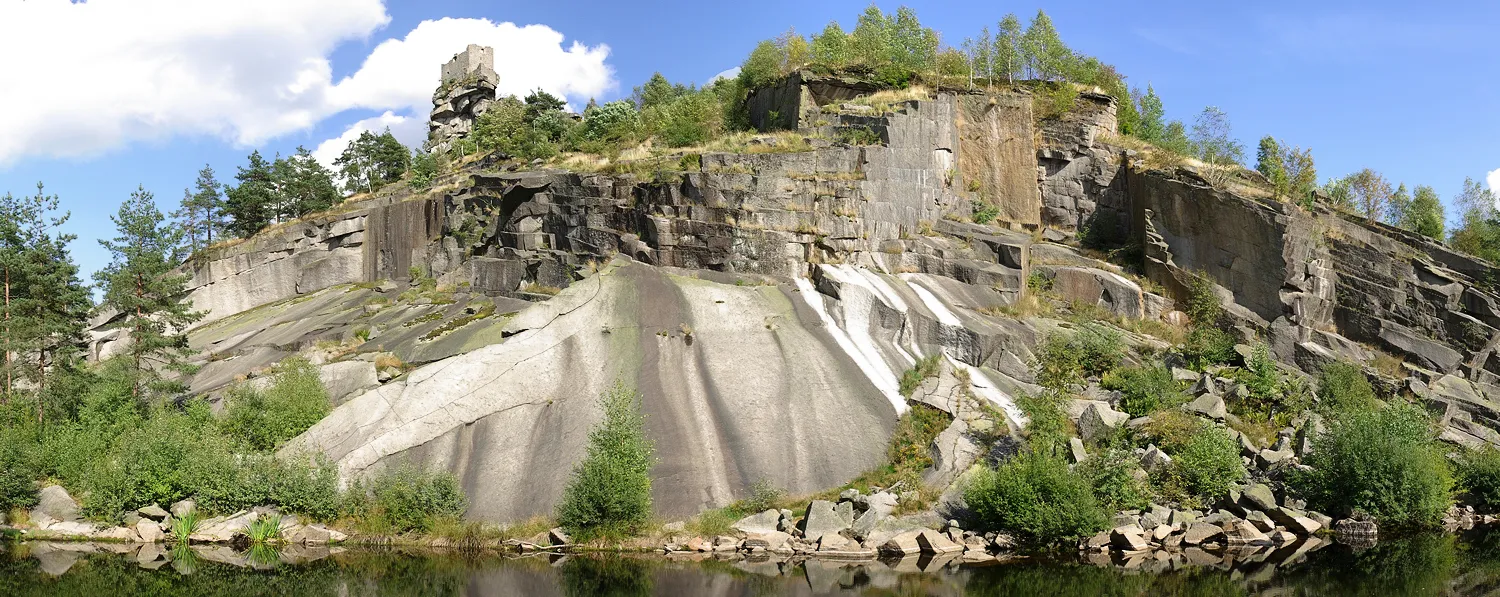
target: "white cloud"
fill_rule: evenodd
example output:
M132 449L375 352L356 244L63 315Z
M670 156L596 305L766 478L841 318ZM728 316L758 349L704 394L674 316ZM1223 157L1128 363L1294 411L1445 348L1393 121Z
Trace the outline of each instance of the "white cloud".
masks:
M382 0L261 0L257 2L194 0L95 0L75 4L65 0L0 1L0 91L0 165L22 156L91 155L135 141L209 135L247 146L309 127L349 108L388 111L410 130L425 122L441 64L470 42L494 46L502 91L518 93L537 87L578 100L602 93L614 85L606 46L563 45L563 35L543 25L518 26L479 19L425 20L403 38L380 43L355 74L334 83L328 55L342 43L367 38L389 23Z
M707 84L711 84L721 79L728 80L737 78L743 68L737 66L720 72L712 77Z
M381 115L357 121L339 136L322 142L311 152L317 161L331 170L336 170L333 163L342 153L347 146L363 132L368 131L379 133L389 129L398 140L410 147L417 147L426 139L427 129L426 119L397 115L389 110Z
M1485 177L1488 188L1493 191L1500 192L1500 167L1495 170L1489 171Z

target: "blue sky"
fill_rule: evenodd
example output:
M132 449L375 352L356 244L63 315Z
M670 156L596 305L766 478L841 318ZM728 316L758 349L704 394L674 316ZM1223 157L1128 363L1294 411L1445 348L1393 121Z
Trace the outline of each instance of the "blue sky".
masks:
M108 260L94 239L113 235L108 216L141 183L169 210L206 162L227 182L249 151L290 153L297 145L337 147L328 140L393 123L408 137L419 135L441 58L472 42L508 44L496 53L503 86L543 87L565 94L576 107L593 95L602 101L622 97L657 70L674 80L701 82L739 63L756 42L792 28L812 34L834 19L849 29L867 2L521 2L333 0L265 0L252 12L191 0L95 0L82 9L60 0L0 0L0 80L21 82L0 90L0 192L29 193L40 180L71 210L75 254L87 272ZM1253 159L1255 141L1266 133L1313 151L1323 178L1370 166L1396 182L1430 185L1449 200L1467 176L1479 180L1500 169L1500 47L1493 42L1500 2L1451 2L1440 11L1405 2L1195 2L1025 3L909 1L924 22L954 45L1012 11L1028 21L1038 8L1046 10L1069 46L1118 66L1133 85L1153 84L1172 118L1188 121L1207 104L1225 109ZM900 3L878 2L889 11Z

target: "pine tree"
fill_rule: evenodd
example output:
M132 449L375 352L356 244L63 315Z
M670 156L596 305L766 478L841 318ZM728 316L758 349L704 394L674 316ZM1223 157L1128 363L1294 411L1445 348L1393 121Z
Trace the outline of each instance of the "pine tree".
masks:
M293 178L284 185L284 191L287 195L287 202L291 207L291 213L296 217L302 217L312 213L328 209L340 202L343 198L333 180L332 172L320 164L305 147L299 146L294 155L286 159Z
M201 247L206 246L206 237L199 237L204 225L204 216L191 190L185 188L178 209L171 213L171 216L182 230L187 238L189 253L196 253ZM200 240L204 241L200 245Z
M104 291L101 307L116 311L122 316L130 341L122 356L129 362L133 397L143 400L180 393L185 385L164 376L164 372L190 373L193 369L186 361L192 354L184 329L202 317L203 313L191 311L185 299L188 276L173 271L181 258L181 232L166 224L150 193L139 187L111 218L120 234L113 240L99 242L112 253L112 262L94 275Z
M1013 82L1014 78L1023 67L1026 61L1021 44L1022 34L1021 23L1015 14L1007 14L1000 23L994 42L993 60L996 66L997 72L1004 74L1008 82Z
M37 402L38 423L43 419L41 396L48 386L49 373L59 366L71 366L79 353L91 304L87 289L79 280L68 246L76 237L61 232L60 227L70 218L67 212L56 215L60 203L56 195L46 195L40 182L35 196L18 198L8 194L0 199L0 260L4 283L3 324L0 328L0 350L4 350L5 392L0 402L8 401L18 378L29 381Z
M276 197L272 164L266 161L256 150L248 156L248 162L246 166L239 168L235 178L239 182L238 186L226 188L225 211L230 221L229 228L241 237L248 238L268 225L273 217Z
M410 155L407 150L387 129L383 134L377 135L369 131L364 131L351 143L334 163L345 180L346 189L351 193L373 192L386 184L399 180L410 164ZM528 97L527 114L539 113L555 105L549 100L556 100L556 109L561 109L562 101L544 92L535 92Z
M202 234L205 240L205 246L213 245L215 233L222 235L226 227L223 221L224 200L221 194L221 184L216 180L214 171L211 166L206 164L199 172L195 184L193 198L196 207L202 214Z

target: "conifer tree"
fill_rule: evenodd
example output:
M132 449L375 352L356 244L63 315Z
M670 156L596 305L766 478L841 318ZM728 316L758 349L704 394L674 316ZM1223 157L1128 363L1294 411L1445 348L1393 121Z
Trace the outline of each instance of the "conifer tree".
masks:
M205 246L212 245L216 234L222 235L225 228L223 220L224 199L221 193L222 185L216 180L214 171L211 166L206 164L199 172L195 182L193 198L198 209L201 210L203 226L202 230L205 241Z
M293 178L289 183L283 185L288 196L287 201L296 217L301 217L316 212L326 210L341 202L343 198L333 180L333 174L315 159L309 150L299 145L294 155L287 158Z
M372 192L389 183L399 180L409 166L410 155L404 146L387 130L379 136L370 131L363 131L344 151L334 163L345 180L346 189L349 193ZM527 109L528 115L533 110L541 110L542 106L528 102Z
M76 237L59 231L70 215L66 211L57 216L59 201L57 195L45 195L43 184L38 183L36 196L18 198L8 194L0 198L0 275L3 279L4 293L0 308L0 349L4 351L4 390L0 402L8 402L19 380L30 381L31 393L38 396L38 420L42 418L40 395L48 385L49 373L58 365L71 364L83 339L86 318L92 305L86 288L77 278L78 269L67 247Z
M202 234L205 223L205 218L191 190L185 188L177 210L173 211L170 215L177 225L183 232L186 239L188 253L195 253L201 248L207 246L206 235Z
M193 368L185 362L192 353L184 330L202 317L203 313L191 311L186 299L187 276L173 271L182 257L181 232L166 223L151 194L141 186L122 204L117 214L111 217L119 233L115 239L99 241L112 255L112 262L94 275L104 291L101 307L119 312L130 341L123 352L131 376L132 396L141 400L175 394L185 389L182 383L166 377L165 372L190 373Z
M247 238L269 225L274 214L275 186L272 163L266 161L257 150L249 154L247 165L239 168L235 178L239 184L233 187L226 188L225 211L230 220L229 227L238 236Z

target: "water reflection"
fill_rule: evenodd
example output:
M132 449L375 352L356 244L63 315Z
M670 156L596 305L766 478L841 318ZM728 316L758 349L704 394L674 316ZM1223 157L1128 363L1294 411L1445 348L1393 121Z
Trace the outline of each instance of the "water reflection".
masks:
M0 545L0 595L200 595L387 596L420 595L665 596L710 595L970 595L975 596L1028 595L1469 595L1500 591L1500 532L1481 531L1463 537L1427 535L1384 541L1366 550L1318 541L1278 549L1177 552L1119 557L1034 556L980 566L964 566L952 557L859 562L698 557L690 560L624 556L560 556L509 557L393 550L349 550L287 546L239 552L226 547L148 546L34 542Z

